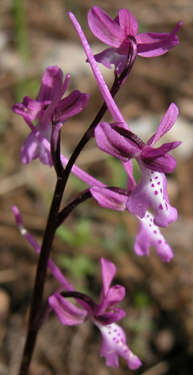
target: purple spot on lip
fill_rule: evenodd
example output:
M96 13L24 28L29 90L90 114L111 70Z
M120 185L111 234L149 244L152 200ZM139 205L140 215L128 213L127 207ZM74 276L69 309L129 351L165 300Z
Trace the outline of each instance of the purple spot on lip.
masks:
M165 206L167 210L168 208L168 206L166 202L165 201Z
M149 215L147 215L147 218L149 218Z
M159 206L159 209L163 210L163 207L161 203Z
M157 185L160 185L160 182L158 182Z
M150 182L152 182L152 179L150 179Z
M158 191L155 191L154 194L157 195L158 195Z
M154 187L156 185L152 184L151 183L151 187Z
M149 223L149 227L152 227L151 223L150 225Z
M117 340L115 339L117 338L113 337L113 341Z
M109 334L111 334L110 330L108 333Z
M158 243L161 244L162 242L162 240L158 240Z
M157 231L155 230L152 232L155 234L157 234Z
M151 222L154 220L151 218L150 221Z
M160 189L161 194L162 193L162 189Z
M155 172L151 171L151 175L152 174Z
M117 329L114 329L114 332L117 332Z
M155 179L158 179L158 176L156 176Z

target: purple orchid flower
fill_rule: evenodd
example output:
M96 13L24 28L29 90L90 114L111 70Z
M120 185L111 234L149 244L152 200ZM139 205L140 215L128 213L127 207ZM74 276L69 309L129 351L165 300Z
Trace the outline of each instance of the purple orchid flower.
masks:
M118 367L118 355L122 356L127 361L129 368L136 369L142 364L138 357L133 354L126 344L126 337L124 331L115 322L125 316L125 312L121 309L114 306L123 299L125 295L125 288L119 285L109 287L116 272L116 268L113 263L101 257L101 263L103 286L100 297L100 303L98 304L94 302L91 298L81 293L75 292L66 292L66 296L73 297L81 302L82 309L75 306L58 293L54 293L49 299L50 306L52 307L61 323L65 325L74 325L81 324L90 318L93 322L100 330L103 338L101 349L101 356L106 357L106 366Z
M63 72L56 66L50 66L44 72L40 89L36 99L34 100L28 97L24 97L22 103L16 103L12 108L14 112L22 116L27 123L37 120L36 128L44 138L50 141L52 129L52 123L51 119L54 112L56 110L60 121L62 124L70 117L82 111L87 104L89 96L81 93L77 90L74 91L63 100L62 97L66 91L70 80L70 75L67 75L63 84ZM28 164L31 160L39 157L42 163L48 165L52 166L53 164L50 152L43 146L35 136L33 132L31 132L25 141L21 149L21 159L24 164Z
M178 39L176 35L182 23L178 22L175 28L170 34L164 33L143 33L137 35L138 29L138 24L136 19L131 12L126 9L120 9L117 17L113 21L108 14L95 5L88 13L88 20L89 26L93 34L101 41L110 46L110 47L95 56L96 60L108 68L111 68L111 64L115 64L116 71L119 75L123 72L128 56L130 45L136 46L137 47L132 49L135 56L137 54L144 57L150 57L159 56L164 54L179 43Z
M168 154L169 151L178 146L181 142L176 142L165 144L159 148L155 149L152 147L160 138L164 134L174 125L178 114L178 110L175 104L171 104L168 110L162 120L156 132L145 145L135 134L131 133L123 117L111 95L98 66L86 38L80 25L73 14L69 12L69 17L73 23L81 41L87 57L100 90L115 122L113 125L102 123L97 126L95 130L95 135L98 146L104 151L122 160L129 177L129 183L133 188L135 184L132 174L132 170L127 166L131 158L136 158L142 171L142 179L139 185L134 188L129 196L126 207L130 211L141 218L144 217L148 207L151 205L155 212L154 224L165 227L172 221L177 220L177 211L169 205L169 201L167 195L167 189L165 176L163 174L164 172L169 173L175 168L176 163L174 158ZM156 182L159 189L156 189L151 177L154 177ZM154 172L162 172L150 177L149 173L153 175ZM108 16L109 22L114 22ZM180 27L181 23L177 25Z
M173 171L176 165L175 159L167 153L178 146L182 142L174 142L165 144L156 149L152 147L165 133L169 131L176 121L178 114L178 108L172 103L161 121L156 133L148 140L147 144L143 143L136 135L129 131L126 124L116 124L101 123L96 127L95 132L96 143L100 149L121 160L125 165L132 158L136 158L142 173L142 178L140 182L130 193L126 204L126 208L138 217L143 218L149 206L151 206L155 212L155 216L154 223L159 226L166 227L172 221L177 220L177 213L176 209L170 206L167 194L167 183L164 173L169 173Z
M100 304L96 304L91 298L81 293L76 292L72 285L68 281L50 258L48 262L48 267L53 275L62 287L65 288L70 297L74 297L83 309L81 309L75 306L68 301L58 293L54 293L49 299L49 305L53 308L62 324L69 325L75 325L80 324L90 318L101 331L103 338L101 349L101 356L106 357L106 362L107 366L118 367L118 355L123 356L131 369L136 369L141 365L141 361L131 351L126 344L126 337L124 331L116 324L114 322L119 320L125 316L125 312L121 309L114 306L124 298L125 294L125 288L118 285L111 287L110 286L116 272L116 268L113 263L101 257L101 262L103 286L100 297ZM39 254L41 250L37 242L24 226L21 215L17 207L13 205L12 209L16 220L17 226L21 234L34 249Z

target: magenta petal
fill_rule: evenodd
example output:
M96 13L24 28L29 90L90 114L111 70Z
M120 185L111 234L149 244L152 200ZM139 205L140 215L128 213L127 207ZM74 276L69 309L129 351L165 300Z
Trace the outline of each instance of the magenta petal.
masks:
M102 188L95 186L94 186L90 188L90 191L92 195L97 201L100 206L103 207L119 211L124 211L125 209L125 205L127 200L127 196L120 194L111 190L107 188Z
M139 229L135 239L134 248L135 251L137 255L142 256L147 256L149 255L149 251L150 245L154 247L158 256L160 257L163 262L168 262L172 259L174 255L171 248L165 240L158 227L154 224L154 220L153 215L152 215L147 211L144 218L142 219L138 218L139 222Z
M104 297L101 302L100 305L96 305L96 309L95 307L94 312L95 316L97 316L104 312L105 310L110 309L112 308L113 311L113 307L113 306L117 304L121 301L122 301L125 296L125 288L119 285L114 285L116 286L111 287L104 296Z
M133 167L132 160L127 161L129 162L123 163L123 165L126 171L128 176L127 185L127 189L128 191L132 191L136 185L136 182L133 176Z
M75 306L63 297L58 293L54 293L53 295L48 298L49 303L52 308L55 312L58 318L63 325L70 325L68 326L80 324L87 320L88 315L87 311L82 310L79 308Z
M163 117L155 134L148 140L147 144L151 146L152 146L166 133L172 128L176 121L179 113L178 107L173 103L171 103L171 104Z
M105 326L93 320L93 321L97 326L100 330L103 338L100 355L106 357L106 365L112 367L117 368L119 364L118 356L122 356L126 360L128 365L130 369L134 370L141 366L141 362L138 357L133 354L126 344L126 338L125 333L121 327L114 323L109 325Z
M111 283L114 277L116 272L116 268L114 264L110 261L106 259L102 258L101 259L101 267L103 286L100 298L100 300L102 300L108 291Z
M24 142L21 148L21 155L20 153L22 163L27 164L33 160L37 158L39 158L43 164L48 165L51 167L53 165L51 156L50 151L47 150L40 142L35 136L32 132L31 132ZM45 130L41 130L41 133L43 137L50 141L51 133L51 126ZM39 130L39 124L35 127Z
M164 144L158 148L152 148L148 146L144 148L141 154L141 159L146 167L154 171L160 172L163 173L172 173L176 166L176 162L175 158L168 154L168 150L169 151L177 147L178 147L181 142L171 142L173 143L168 143Z
M114 65L116 68L117 73L120 74L122 73L125 67L126 61L127 59L128 49L125 54L121 54L117 49L113 48L107 48L102 52L98 54L94 55L95 58L97 62L101 63L106 67L110 69L111 69L111 65Z
M142 218L144 217L149 206L155 211L155 216L154 223L161 227L167 227L169 223L177 220L177 210L169 204L167 193L167 181L165 175L162 173L155 172L143 167L142 170L142 178L140 182L134 189L129 196L126 204L126 208L132 213Z
M99 316L96 317L96 320L100 323L104 325L108 325L115 322L121 320L124 316L125 318L126 313L125 311L121 309L116 307L112 307L109 311L102 312Z
M20 155L22 163L26 165L36 158L40 158L41 162L46 165L52 166L53 165L52 160L50 153L45 148L38 140L34 135L35 134L31 133L29 135L24 142L21 148L21 152Z
M143 157L148 158L158 158L161 156L163 156L180 145L182 143L179 141L173 141L175 142L165 143L161 146L157 148L153 148L148 146L143 148L142 153Z
M100 40L106 44L113 47L119 47L125 38L124 31L122 31L118 24L113 20L112 19L108 14L98 7L95 6L89 11L88 16L88 23L91 30L94 35Z
M178 31L182 24L183 23L179 22L178 23L174 29L170 34L164 33L143 33L136 36L136 38L138 46L138 55L145 57L152 57L159 56L166 53L169 50L175 46L179 44L178 38L176 35Z
M61 69L57 66L49 66L45 71L43 75L40 90L36 99L38 102L51 101L52 101L59 91L61 89L63 81L63 74Z
M130 158L138 156L140 152L139 147L133 142L121 135L115 130L113 129L112 125L108 124L109 123L101 122L95 129L95 134L96 142L99 148L103 151L119 159L124 162L128 161ZM124 129L126 128L123 125Z
M57 110L59 113L60 117L60 121L63 122L67 120L68 118L73 116L77 114L83 110L86 106L88 102L89 98L89 95L87 94L81 93L80 91L76 90L69 95L65 98L61 100L57 106Z
M138 23L136 19L131 12L130 12L126 9L121 9L119 10L118 21L121 28L124 32L125 36L125 38L129 36L133 36L135 37L138 31Z
M30 121L34 121L38 117L42 110L42 103L40 103L35 100L28 98L30 97L25 96L22 103L17 103L14 105L13 105L12 109L15 113L20 115L24 118L26 118Z
M168 154L164 155L154 159L153 158L143 157L142 155L141 159L146 167L151 170L154 171L162 173L169 173L173 172L176 166L176 162L175 158Z

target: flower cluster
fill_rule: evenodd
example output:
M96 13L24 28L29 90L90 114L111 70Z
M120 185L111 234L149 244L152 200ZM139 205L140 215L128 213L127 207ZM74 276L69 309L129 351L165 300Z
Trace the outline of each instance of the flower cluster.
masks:
M63 74L61 70L58 66L50 66L44 72L40 89L36 99L34 100L28 97L24 97L22 103L16 103L12 108L14 112L22 116L27 123L37 120L36 128L44 138L50 141L51 139L52 125L52 117L54 112L56 111L62 124L69 118L82 111L86 107L89 98L88 94L83 94L76 90L62 100L62 98L68 87L70 77L68 74L63 84ZM33 159L39 158L42 163L51 166L53 165L51 154L37 139L32 132L31 132L25 141L21 149L21 159L24 164L28 164Z
M135 369L141 365L141 361L131 351L126 344L126 337L124 331L115 322L125 316L125 312L121 309L114 306L123 299L125 295L125 288L119 285L109 287L116 272L116 268L113 263L101 257L102 280L103 286L101 292L99 305L86 295L76 292L68 292L63 294L66 296L73 297L78 301L82 301L82 309L75 306L58 293L56 293L49 298L49 303L50 305L56 313L61 323L65 325L76 325L81 324L90 318L93 322L100 330L103 338L101 349L101 356L106 357L106 366L118 367L118 357L119 355L125 358L130 368Z
M152 147L174 124L177 118L178 110L175 104L171 104L168 110L162 120L155 134L148 140L146 145L134 134L128 129L127 124L116 124L101 123L96 127L95 132L96 143L100 149L120 159L124 164L134 157L137 161L141 170L142 177L140 183L133 189L129 195L125 205L126 209L142 219L144 217L149 206L155 211L154 223L159 226L165 227L171 222L177 220L177 213L176 209L170 206L166 189L166 179L164 173L169 173L173 171L176 165L175 159L167 153L178 146L182 142L175 142L164 144L160 147L156 149Z
M50 270L63 289L67 291L61 295L58 291L49 297L49 304L55 312L61 323L68 326L81 324L91 319L101 332L103 339L101 350L101 356L105 356L107 366L118 367L118 356L121 356L125 358L130 368L135 369L141 365L141 362L138 357L133 354L126 344L126 335L122 328L118 326L115 322L121 319L125 316L125 311L115 306L117 304L122 301L125 295L125 288L119 285L111 287L110 286L116 273L116 267L111 261L101 258L101 264L102 282L103 286L100 295L100 303L98 304L93 301L90 297L82 293L77 292L64 276L52 260L49 260L48 265ZM40 251L40 247L33 237L24 227L21 215L17 207L13 206L12 208L18 228L22 234L39 255ZM65 299L72 296L81 307L81 309Z
M69 160L60 154L60 140L59 133L62 125L66 122L68 118L80 112L86 107L89 95L76 90L63 99L69 84L70 75L67 75L63 83L63 74L60 68L56 66L51 66L46 69L43 75L40 89L36 100L24 96L22 103L16 103L13 107L13 111L22 116L32 131L25 141L21 149L21 159L24 164L28 164L32 159L39 158L42 163L50 166L54 165L57 176L57 183L41 250L35 239L25 230L18 208L12 207L18 227L23 235L40 256L41 264L44 269L38 268L34 296L34 305L31 316L32 324L43 316L43 308L33 316L35 310L42 298L38 293L39 284L43 283L41 275L46 275L47 265L61 286L53 295L48 298L49 308L53 309L61 323L68 326L81 324L90 319L100 330L103 338L100 355L105 357L107 366L118 367L118 356L122 356L131 369L137 369L141 364L139 358L133 354L126 344L126 336L123 330L115 323L125 316L125 311L115 306L125 297L125 288L119 285L110 286L116 272L116 266L111 262L101 257L102 281L103 285L100 296L100 302L96 303L88 296L75 290L49 258L49 254L54 236L56 230L78 204L91 197L95 198L100 206L114 210L121 211L126 210L135 215L139 222L139 229L135 239L134 248L136 254L148 256L152 245L163 262L169 262L174 255L170 246L168 245L158 227L164 228L177 219L177 210L170 205L167 193L167 182L165 174L173 172L177 161L168 153L179 146L180 142L176 141L164 144L158 147L154 147L157 141L174 126L178 115L178 107L172 102L162 119L155 134L145 143L135 134L131 131L114 100L115 95L127 78L132 68L137 55L148 58L162 55L178 44L177 33L182 24L178 22L172 33L146 33L138 34L138 24L133 14L126 9L120 9L117 17L113 20L101 9L95 6L88 12L88 21L90 29L96 37L110 47L94 56L80 25L73 14L68 14L79 36L95 78L105 103L86 132ZM75 166L76 159L88 141L93 135L100 150L120 160L123 164L127 178L127 187L107 186ZM88 189L82 192L72 199L63 209L59 210L67 181L71 171L89 185ZM108 68L113 64L115 68L115 80L110 92L98 66L98 61ZM133 174L132 159L137 161L141 174L141 180L137 185ZM107 108L110 112L113 119L112 123L103 122L102 118ZM78 307L67 300L68 297L73 297L80 307ZM66 170L62 165L61 161L66 165ZM149 207L155 214L149 213ZM57 137L55 131L57 127Z
M179 22L170 34L164 33L144 33L138 34L138 22L131 12L126 9L120 9L117 16L113 21L108 14L98 7L94 6L88 13L88 20L89 26L94 35L101 41L110 46L110 48L106 49L102 52L96 55L95 56L96 60L108 68L111 68L111 64L115 65L116 72L119 74L123 73L128 56L130 46L133 45L134 54L144 57L151 57L163 55L169 50L178 44L178 39L176 35L181 26L181 22Z

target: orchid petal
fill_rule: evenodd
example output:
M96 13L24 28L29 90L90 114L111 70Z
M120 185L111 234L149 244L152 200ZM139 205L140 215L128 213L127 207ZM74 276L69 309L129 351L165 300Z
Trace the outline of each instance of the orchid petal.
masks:
M36 99L38 102L51 101L54 99L54 98L58 93L62 86L63 76L62 70L57 66L49 66L44 72L40 89Z
M113 309L113 306L117 304L121 301L122 301L125 296L125 288L119 285L114 285L116 286L111 287L104 296L104 297L101 302L100 305L96 305L96 307L94 310L95 315L96 317L108 309Z
M156 171L162 173L172 173L176 166L176 162L175 158L168 154L156 158L151 158L147 157L147 158L142 156L141 159L146 167L151 170L154 171Z
M126 9L120 9L119 12L118 16L118 20L120 27L124 32L125 36L125 38L129 36L133 36L135 37L138 31L138 23L136 19L131 12Z
M142 219L141 220L138 216L139 224L139 229L135 239L134 248L135 251L137 255L142 256L149 256L149 247L152 246L155 248L157 254L161 259L164 262L168 262L172 259L174 255L171 248L165 240L162 234L159 229L154 223L153 221L154 219L150 212L147 211L144 218Z
M108 14L98 7L96 6L95 6L89 11L88 16L88 23L91 30L94 35L100 40L106 44L111 46L114 47L119 47L125 38L125 36L124 32L119 26Z
M128 191L132 191L135 187L136 186L136 182L133 176L133 165L132 160L128 160L130 161L123 163L123 165L126 171L128 176L127 183L127 189Z
M182 143L179 141L173 141L175 142L166 143L161 146L158 148L153 148L149 146L144 148L142 151L142 155L146 157L147 158L160 158L158 157L163 156L167 153L179 146Z
M115 130L114 130L112 125L111 125L107 123L103 122L99 124L98 124L96 128L95 129L95 135L97 146L103 151L119 159L124 162L128 161L130 158L135 157L139 155L140 151L139 147L133 142L125 137L121 135Z
M102 300L107 293L109 289L111 283L114 277L116 272L116 268L114 264L110 261L103 258L101 258L101 267L102 277L103 287L101 293L100 300Z
M107 325L113 323L122 319L126 315L125 311L121 309L116 307L112 307L109 311L102 312L99 316L96 316L96 320L100 323L104 324L102 325Z
M88 319L88 312L77 307L63 297L58 293L54 293L53 295L48 298L49 303L52 308L55 312L58 318L63 325L68 325L68 326L80 324L84 322L84 321Z
M97 54L94 56L97 62L101 63L106 67L109 69L111 69L111 65L114 65L116 68L117 73L120 74L122 73L125 67L126 62L127 58L127 52L124 54L120 54L117 49L113 48L108 48L101 52L102 53Z
M163 117L155 134L148 140L147 144L151 146L152 146L166 133L172 128L176 121L179 113L178 107L173 103L171 103L171 104Z
M182 24L181 22L178 22L174 29L170 34L166 33L145 33L139 34L136 36L136 40L138 45L138 55L145 57L153 57L162 55L175 46L179 44L178 38L176 35L178 31Z
M42 128L45 128L50 121L51 117L52 116L54 111L57 107L60 101L67 89L69 84L70 79L70 75L68 73L65 78L64 82L61 88L55 96L45 111L42 120Z
M93 321L97 326L100 330L103 338L101 349L101 356L104 356L106 359L106 365L112 367L117 368L119 364L118 356L122 356L126 360L128 365L130 369L134 370L141 366L141 362L138 357L133 354L126 344L126 338L125 333L121 327L114 323L106 326L99 323L93 320Z
M89 95L87 94L81 93L80 91L76 90L69 95L65 98L61 100L60 101L57 106L57 110L59 113L61 123L62 122L66 121L68 118L73 116L79 113L85 108L87 104L89 99Z
M29 120L30 121L34 121L40 114L42 110L44 103L40 103L26 96L23 99L22 103L15 103L17 104L13 105L12 110L17 114L21 115L25 120L26 116Z
M53 164L50 152L46 149L45 148L35 136L32 132L31 132L26 139L23 144L21 148L21 153L20 155L22 163L26 165L27 164L32 160L37 158L39 157L42 163L51 167ZM41 130L41 135L47 139L50 139L51 135L51 126L45 130ZM39 125L37 125L35 129L39 130Z
M168 150L169 151L177 147L182 143L180 142L171 142L173 143L168 143L164 144L158 148L154 148L154 149L148 146L142 151L141 155L141 159L144 164L147 168L152 170L155 171L163 173L172 173L176 166L176 162L175 158L168 154Z

